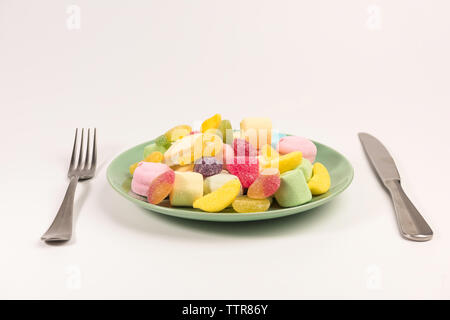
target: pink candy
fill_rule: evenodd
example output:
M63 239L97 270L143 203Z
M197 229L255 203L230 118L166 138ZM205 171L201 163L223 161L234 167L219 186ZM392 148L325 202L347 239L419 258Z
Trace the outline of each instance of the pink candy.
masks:
M247 156L253 157L257 156L257 152L256 148L252 146L249 142L244 139L235 138L233 142L233 149L235 156L244 156L249 157Z
M311 141L305 138L296 136L285 136L279 140L277 147L278 152L284 155L296 151L302 152L303 158L308 159L312 164L316 158L317 150L315 144Z
M230 145L226 144L223 144L223 158L222 160L225 168L228 163L233 163L234 157L234 153L233 149Z
M263 170L253 183L252 183L248 189L247 196L253 199L264 199L274 194L278 189L280 185L280 174L277 168L269 168Z
M227 163L227 170L232 174L238 177L241 183L243 188L247 188L255 181L259 174L259 165L257 157L248 157L238 156L234 158L232 163Z
M172 189L175 176L173 170L169 168L166 164L149 162L140 162L134 172L131 185L131 189L133 192L142 196L147 196L148 202L155 204L159 203L165 198L166 198Z

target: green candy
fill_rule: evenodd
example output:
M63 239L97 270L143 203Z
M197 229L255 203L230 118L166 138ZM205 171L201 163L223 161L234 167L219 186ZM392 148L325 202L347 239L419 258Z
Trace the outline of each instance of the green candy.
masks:
M233 141L233 134L231 122L228 120L222 120L218 128L219 133L220 132L223 142L226 143L231 144Z
M155 139L155 143L159 146L161 146L167 149L169 148L171 144L165 134L161 135Z
M158 145L156 143L152 143L144 147L144 153L143 157L144 159L153 152L156 151L158 151L164 154L167 150L165 147Z
M291 207L300 205L310 201L312 199L312 195L310 190L307 184L304 176L302 170L296 168L296 169L288 171L284 173L280 176L281 183L279 188L275 194L275 197L279 205L283 207Z
M302 171L307 182L311 179L312 175L312 169L313 167L311 163L308 159L304 158L303 158L301 163L297 168L301 170Z

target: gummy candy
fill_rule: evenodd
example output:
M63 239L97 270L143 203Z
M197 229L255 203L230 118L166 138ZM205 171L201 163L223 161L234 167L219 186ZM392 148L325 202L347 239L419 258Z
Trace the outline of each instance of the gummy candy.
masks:
M288 171L292 170L299 166L302 160L302 153L298 151L296 151L279 157L272 160L271 161L262 163L263 168L267 168L269 167L274 168L278 168L281 174Z
M212 130L213 134L218 129L221 122L221 116L220 114L216 114L210 118L207 119L202 123L201 128L201 132L204 133L210 130Z
M279 158L279 154L270 144L266 144L259 150L259 154L264 160L269 161L277 158L278 156Z
M175 172L175 182L169 197L171 206L188 206L192 207L194 201L202 197L203 195L203 177L201 174L194 172L181 172L177 171L179 172Z
M162 153L158 151L154 151L143 160L143 161L148 162L162 162L164 158Z
M168 139L165 134L163 135L161 135L154 140L154 143L155 141L156 145L161 146L167 149L168 148L170 147L171 143Z
M203 134L202 139L202 146L201 155L204 156L211 156L222 155L223 143L221 137L217 135L210 132L208 132Z
M258 212L263 212L268 210L272 202L268 199L252 199L246 196L239 196L232 202L232 206L235 211L239 213Z
M269 168L263 170L253 183L252 183L248 189L247 194L248 197L254 199L264 199L274 194L278 189L280 185L280 175L278 169L274 168Z
M311 191L312 195L318 195L326 193L329 189L331 184L330 176L328 172L328 171L324 165L318 162L317 162L313 164L312 172L312 176L308 183L308 186Z
M175 174L173 170L169 170L162 173L155 178L150 184L148 189L147 198L148 202L154 204L158 204L168 196L172 189L174 184Z
M174 181L174 172L166 165L161 163L147 162L139 162L137 167L134 172L131 184L131 188L134 193L144 196L147 196L150 203L156 204L163 200L170 192Z
M244 139L240 139L238 138L233 140L233 149L235 156L240 156L253 157L257 156L257 151L249 142Z
M198 208L204 211L209 212L218 212L224 209L230 205L234 200L238 196L241 185L236 179L232 179L213 192L210 193L194 201L193 206L194 208Z
M233 148L229 145L227 144L223 144L223 156L221 160L225 169L228 163L232 163L234 159L234 153Z
M304 176L300 169L294 169L281 174L280 178L281 182L279 188L275 194L275 197L279 205L283 207L288 207L297 206L310 201L312 199L312 195L310 189L309 189Z
M176 126L166 132L165 135L169 142L173 142L178 140L188 135L192 132L192 128L188 125L179 125L177 126Z
M195 161L194 171L199 173L203 175L203 177L207 177L220 173L222 170L222 163L219 163L217 159L214 157L203 157Z
M303 173L307 182L311 179L312 175L312 170L313 166L309 160L305 158L303 158L301 163L298 167Z
M233 141L233 134L231 122L228 120L222 120L218 128L218 132L219 131L221 136L224 143L229 143L230 145Z
M259 165L257 157L235 157L232 163L227 163L227 170L232 174L238 177L241 183L243 188L248 188L255 180L259 174Z
M167 150L165 147L158 145L156 143L152 143L144 147L144 151L143 156L144 159L153 152L156 151L158 151L164 154Z
M249 141L258 149L267 144L271 145L272 127L272 123L270 118L246 118L241 121L240 126L241 131L244 138Z
M133 175L135 170L137 167L139 163L140 162L137 162L135 163L131 165L130 164L129 171L132 176Z

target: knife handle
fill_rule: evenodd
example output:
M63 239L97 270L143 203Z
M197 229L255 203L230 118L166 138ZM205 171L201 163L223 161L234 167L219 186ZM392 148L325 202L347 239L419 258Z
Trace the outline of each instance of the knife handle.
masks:
M404 238L415 241L427 241L432 239L433 232L427 223L404 192L399 180L392 180L384 182L391 195L395 210L398 224L401 233Z

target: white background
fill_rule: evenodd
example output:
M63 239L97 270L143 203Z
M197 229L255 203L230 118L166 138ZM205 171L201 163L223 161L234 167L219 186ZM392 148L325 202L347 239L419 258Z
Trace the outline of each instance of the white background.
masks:
M449 196L450 40L450 3L444 0L244 1L240 0L144 1L34 1L0 0L1 199L0 204L0 298L251 298L256 299L309 298L450 298L450 214L447 203ZM177 123L198 122L218 112L238 126L240 119L249 116L269 116L278 129L318 140L344 153L355 167L355 178L349 189L332 202L309 213L271 221L231 224L187 221L145 211L126 201L110 188L105 177L106 168L115 155L132 146L153 138ZM370 169L357 137L359 131L369 131L385 143L396 159L406 191L435 231L435 239L424 244L403 240L398 232L390 199ZM64 246L48 246L39 240L57 212L68 182L66 175L75 127L98 127L100 165L95 179L78 185L75 206L77 216L74 240ZM81 8L81 29L73 29L73 11L65 12L71 3Z

